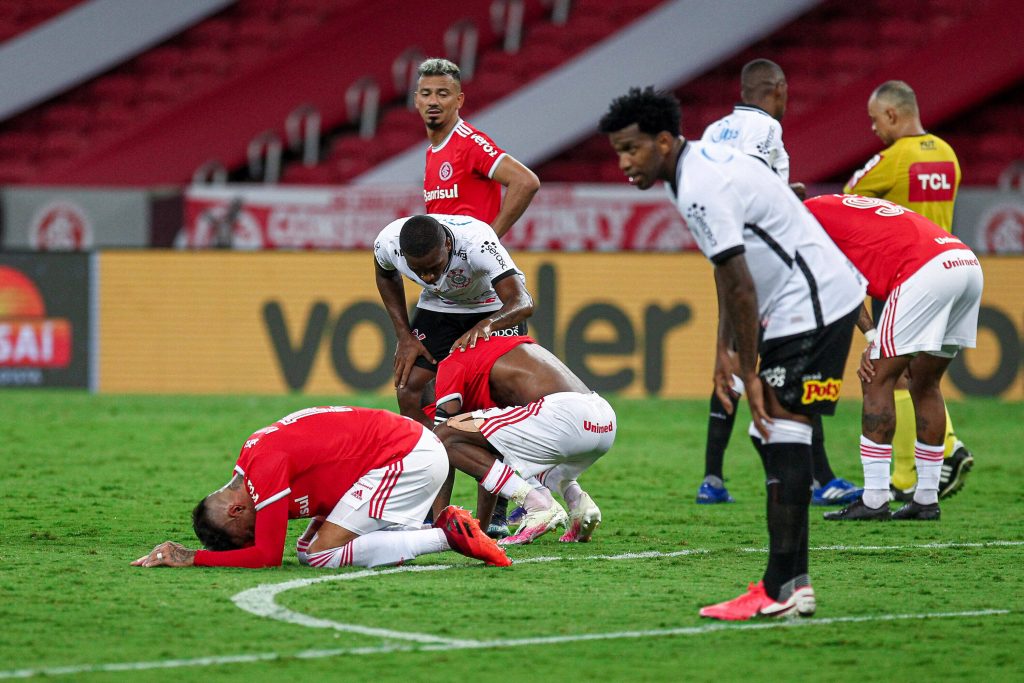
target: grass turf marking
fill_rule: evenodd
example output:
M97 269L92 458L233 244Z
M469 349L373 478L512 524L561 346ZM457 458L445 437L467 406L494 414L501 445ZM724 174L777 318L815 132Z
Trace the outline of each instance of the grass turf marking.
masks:
M120 672L253 663L282 660L318 659L343 656L355 656L424 651L434 652L467 649L509 648L530 645L618 639L631 639L676 636L694 636L717 632L824 626L839 624L956 618L991 617L1012 614L1011 610L975 610L971 611L907 614L871 615L798 620L792 619L746 623L716 623L703 626L641 631L631 631L486 641L461 641L449 643L427 643L415 645L391 644L370 647L300 651L295 653L264 653L136 662L114 663L0 671L0 679L21 679L44 675L53 676L89 673Z

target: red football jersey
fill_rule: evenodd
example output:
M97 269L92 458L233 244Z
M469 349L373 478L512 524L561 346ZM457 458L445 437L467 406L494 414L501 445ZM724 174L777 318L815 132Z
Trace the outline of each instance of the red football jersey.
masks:
M501 202L501 185L492 179L495 170L506 154L485 134L475 129L460 118L449 136L437 147L431 146L427 147L424 186L424 197L427 213L469 216L490 224L499 213Z
M422 426L417 422L383 410L337 406L304 409L291 414L251 435L243 446L234 471L243 477L246 489L255 504L256 516L255 545L243 549L220 552L199 550L194 563L200 566L232 566L255 567L280 565L289 519L327 515L358 479L370 470L386 466L410 453L424 433Z
M491 336L486 342L478 342L475 347L452 353L438 365L435 387L436 405L440 405L454 398L459 399L462 405L461 410L465 412L497 406L491 398L489 381L491 369L497 359L518 345L537 343L532 337L516 335L514 336Z
M918 269L937 255L947 251L969 248L959 240L928 219L890 201L853 195L827 195L806 200L805 204L839 248L868 281L867 294L878 299L885 299L894 288L915 273Z

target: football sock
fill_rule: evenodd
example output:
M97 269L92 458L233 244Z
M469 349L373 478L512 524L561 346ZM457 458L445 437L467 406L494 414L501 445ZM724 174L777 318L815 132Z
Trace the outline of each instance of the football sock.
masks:
M440 552L451 549L441 529L423 529L406 531L373 532L360 536L344 546L324 550L309 554L309 565L314 567L335 568L346 566L357 566L370 568L380 566L396 565L421 555Z
M575 480L573 480L564 484L561 491L562 496L566 504L570 510L577 508L579 504L583 491L579 485Z
M812 478L811 448L812 430L809 425L789 420L775 419L769 441L763 445L765 460L767 497L766 512L769 537L769 560L763 579L766 593L771 599L779 599L782 585L798 576L807 573L808 508L810 503Z
M724 488L724 481L717 476L711 475L706 475L704 478L702 483L707 483L712 487L718 489Z
M716 393L711 393L705 457L705 474L723 478L723 468L724 454L729 442L734 425L736 412L728 414Z
M948 409L948 407L945 408L946 424L946 434L944 444L944 457L948 458L955 452L959 440L956 435Z
M484 478L480 482L485 489L506 499L511 498L522 486L533 488L523 479L516 474L514 470L500 461L496 460Z
M915 459L917 471L917 485L914 495L914 501L919 504L926 505L937 503L938 499L938 488L940 479L944 448L943 444L931 446L920 442L915 442Z
M504 519L507 517L508 509L508 499L499 496L496 502L492 518L499 518Z
M830 466L825 448L825 441L822 423L822 418L820 415L812 416L812 440L811 444L812 450L812 459L813 477L818 486L824 486L836 478L835 474Z
M861 460L864 473L864 486L863 501L868 507L876 508L888 503L889 498L890 464L892 458L893 446L889 444L877 444L861 434L860 443Z
M892 444L892 453L893 465L892 484L900 489L905 490L911 489L916 483L916 472L914 468L914 445L916 438L916 418L909 390L894 390L895 406L896 428Z

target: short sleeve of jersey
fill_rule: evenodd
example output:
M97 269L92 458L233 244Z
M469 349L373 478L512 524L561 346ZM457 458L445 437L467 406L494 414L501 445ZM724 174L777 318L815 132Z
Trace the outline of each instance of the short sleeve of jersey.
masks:
M855 172L843 189L844 194L857 194L870 197L883 197L892 189L896 181L897 167L897 155L889 149L880 154L877 154L868 161L863 168Z
M466 154L472 168L486 177L491 178L500 162L506 155L506 152L499 147L486 135L479 131L475 131L468 138L469 144L465 145Z
M438 366L435 389L436 403L439 406L453 399L457 399L461 406L464 402L464 390L466 375L466 367L453 356L452 355Z
M678 208L701 251L711 261L717 263L735 253L742 253L744 242L743 238L744 220L742 209L743 203L730 196L735 192L734 188L720 177L703 177L695 191L684 193L677 200Z
M383 270L397 270L394 259L395 253L398 247L398 237L401 227L407 219L403 218L388 225L378 235L374 243L374 256L377 263Z
M492 285L506 276L519 272L506 249L496 238L483 241L477 249L477 254L473 261L475 265L474 269L485 273Z

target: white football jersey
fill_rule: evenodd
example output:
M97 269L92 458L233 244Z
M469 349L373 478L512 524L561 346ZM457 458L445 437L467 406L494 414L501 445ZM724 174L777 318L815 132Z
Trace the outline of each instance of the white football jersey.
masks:
M789 157L783 145L781 124L765 111L755 106L739 104L735 106L732 113L709 125L701 138L702 142L728 144L751 156L761 159L785 182L789 183Z
M490 226L479 220L466 216L431 214L444 228L452 242L453 247L449 264L439 282L429 285L418 278L408 265L399 245L400 231L409 217L398 219L387 225L376 238L374 248L376 262L385 270L396 270L423 288L416 307L432 311L466 313L483 312L501 309L502 303L494 290L494 283L504 277L517 276L525 283L525 276L516 266Z
M864 301L865 284L862 277L787 185L762 163L726 145L687 141L678 163L675 187L675 202L702 252L713 262L718 263L734 254L743 253L754 281L765 340L779 338L820 328L847 314Z

